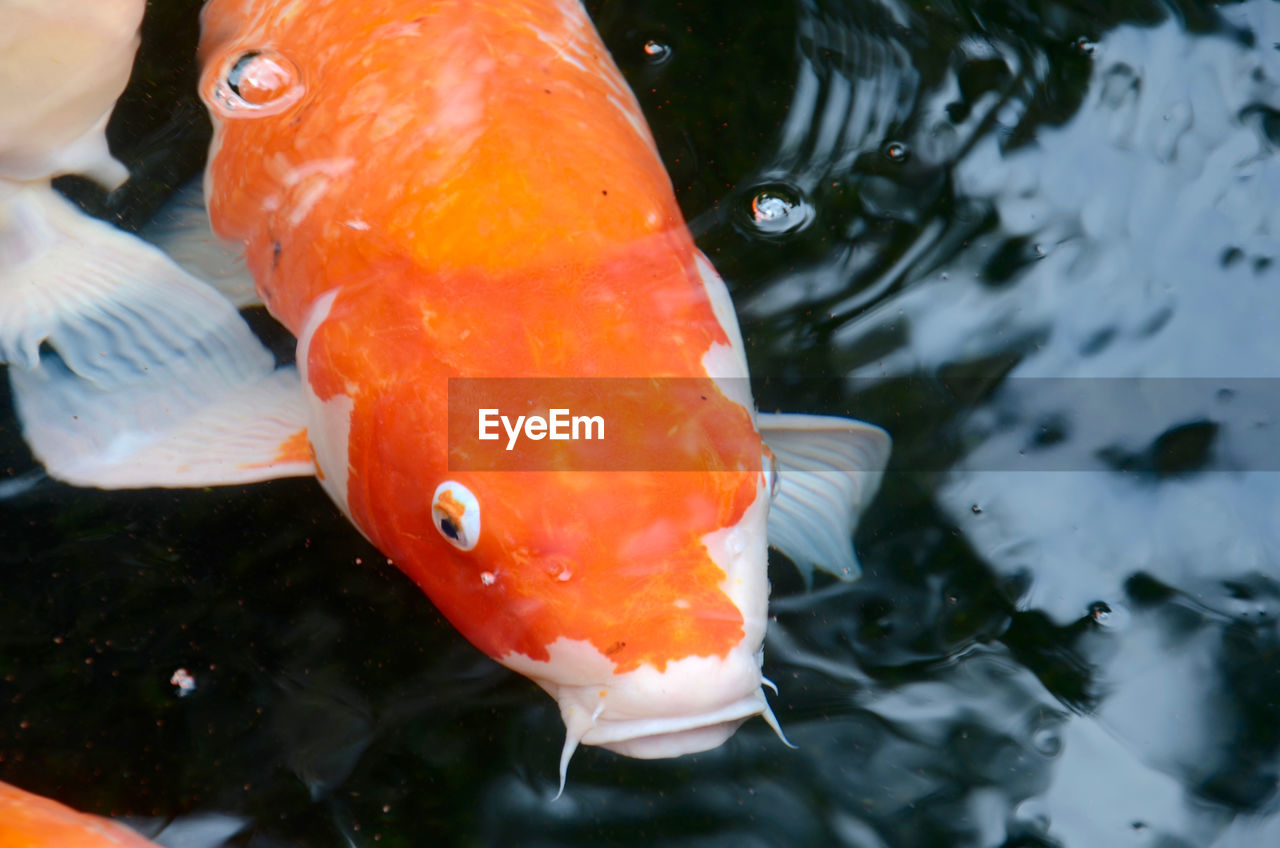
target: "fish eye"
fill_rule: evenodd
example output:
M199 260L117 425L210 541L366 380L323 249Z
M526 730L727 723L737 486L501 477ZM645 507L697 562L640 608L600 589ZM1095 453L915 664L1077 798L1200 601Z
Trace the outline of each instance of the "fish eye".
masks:
M772 450L766 446L762 454L762 470L771 500L776 500L781 484L777 459Z
M453 546L463 551L470 551L477 545L480 532L480 508L477 498L468 488L459 482L450 480L442 483L436 488L432 502L432 518L438 532Z
M290 60L274 52L263 50L251 50L240 54L230 62L215 84L210 103L222 117L242 117L278 113L297 101L304 91L299 70Z

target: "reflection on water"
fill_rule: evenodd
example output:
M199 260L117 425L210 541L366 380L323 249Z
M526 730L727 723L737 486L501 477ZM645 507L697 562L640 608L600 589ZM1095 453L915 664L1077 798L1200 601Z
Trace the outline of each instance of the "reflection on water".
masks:
M38 482L6 416L0 531L0 777L98 811L161 817L211 809L249 818L235 845L608 844L923 846L1264 845L1280 840L1276 786L1280 755L1280 487L1272 454L1280 311L1280 5L1264 0L1222 6L1127 4L1110 18L1070 4L824 2L690 4L601 0L590 9L644 104L698 237L736 291L761 406L858 415L885 425L897 438L897 468L857 535L865 578L808 592L779 558L765 672L780 685L774 710L799 750L784 750L762 723L750 724L722 749L674 761L636 762L593 749L577 754L565 797L552 805L561 725L546 697L469 649L305 480L210 492L102 494ZM182 100L170 115L140 95L125 128L137 173L168 175L134 182L110 207L136 226L150 215L157 181L181 182L202 139ZM1100 377L1165 388L1166 403L1111 402ZM157 4L150 27L190 27L193 3ZM180 668L195 679L185 698L168 682ZM1027 452L1051 471L1016 471ZM166 54L150 39L151 68Z

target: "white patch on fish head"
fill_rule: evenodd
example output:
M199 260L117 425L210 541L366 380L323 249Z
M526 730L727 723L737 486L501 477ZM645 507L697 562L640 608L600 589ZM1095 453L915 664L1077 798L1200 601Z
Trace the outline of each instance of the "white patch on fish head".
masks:
M315 393L309 380L308 359L315 332L326 319L338 294L336 289L319 297L308 312L298 338L297 362L307 409L308 437L315 455L315 460L321 485L346 516L351 517L348 500L349 456L349 436L354 400L349 396L341 393L322 401Z
M540 662L514 652L499 661L533 680L557 700L567 730L566 757L578 743L600 746L637 759L672 757L712 749L725 742L748 717L763 714L773 723L761 685L762 648L766 624L769 587L767 576L767 522L769 494L762 481L754 501L736 525L708 533L703 540L709 554L726 575L720 587L742 614L744 637L724 656L692 656L668 662L662 672L650 664L615 675L613 662L588 641L561 638L547 647L551 658Z

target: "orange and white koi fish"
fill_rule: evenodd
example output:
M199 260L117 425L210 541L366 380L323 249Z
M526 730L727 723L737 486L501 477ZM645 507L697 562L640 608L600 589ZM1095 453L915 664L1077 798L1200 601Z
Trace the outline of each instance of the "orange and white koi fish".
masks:
M53 800L27 792L9 784L0 782L0 848L155 848L155 844L125 826L100 817L78 812Z
M557 700L568 732L560 772L580 742L639 757L675 756L718 746L752 715L774 722L762 689L761 662L768 596L767 546L775 543L808 574L815 564L847 579L857 575L850 527L878 485L891 442L881 429L842 418L758 414L751 400L742 341L726 287L690 238L641 110L577 0L381 0L210 0L203 12L201 92L216 125L204 191L215 232L242 246L261 300L298 339L297 370L274 368L255 344L239 344L236 322L198 314L118 281L99 293L115 323L68 301L76 282L46 272L37 289L61 324L0 328L28 441L54 477L95 486L204 485L312 472L357 527L416 582L467 639L495 660L530 677ZM492 379L485 405L530 417L559 403L520 393L529 380L545 380L584 401L603 393L594 380L642 377L644 408L620 400L603 442L541 443L547 465L514 470L450 437L450 378ZM30 263L44 261L61 272L71 258L34 259L7 276L31 278Z
M156 843L146 839L128 826L97 816L79 812L51 799L31 793L0 781L0 848L156 848ZM244 829L245 820L221 814L197 814L186 818L158 823L156 838L165 844L186 846L190 848L214 848Z

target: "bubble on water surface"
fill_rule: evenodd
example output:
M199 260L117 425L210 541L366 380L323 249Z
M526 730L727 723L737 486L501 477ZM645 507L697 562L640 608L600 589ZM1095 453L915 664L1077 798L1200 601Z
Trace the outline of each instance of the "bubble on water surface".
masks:
M1115 630L1123 628L1130 618L1127 608L1117 604L1109 604L1102 601L1098 601L1090 605L1089 610L1090 619L1101 628L1109 630Z
M170 684L174 686L178 697L186 697L195 691L197 685L195 679L186 668L179 668L174 671L169 680Z
M652 64L662 64L668 61L673 53L672 49L669 45L655 39L648 39L643 46L643 51L648 61Z
M896 163L901 163L906 161L909 157L910 151L907 145L898 141L894 141L888 143L885 147L884 151L887 158Z
M747 214L748 232L775 238L793 234L802 230L812 221L815 213L813 208L798 188L782 183L774 183L757 187L750 199Z
M1031 739L1032 746L1040 753L1048 757L1055 757L1062 751L1062 741L1061 736L1056 727L1042 727L1033 732Z
M1097 47L1097 44L1084 36L1079 36L1073 43L1073 48L1079 52L1088 55L1093 54Z

